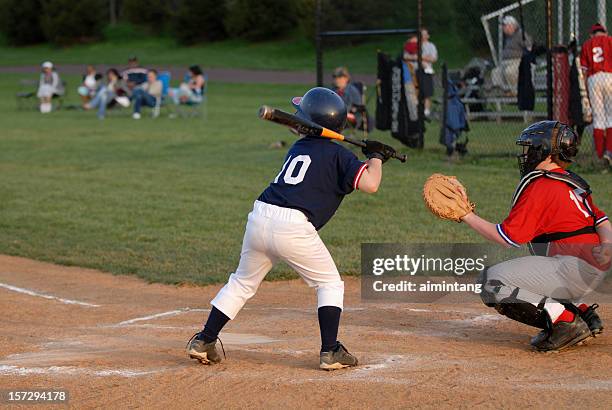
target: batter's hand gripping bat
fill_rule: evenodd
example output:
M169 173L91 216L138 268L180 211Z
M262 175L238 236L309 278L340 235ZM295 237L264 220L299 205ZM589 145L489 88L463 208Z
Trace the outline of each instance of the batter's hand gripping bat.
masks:
M300 134L318 136L346 142L361 147L366 147L366 142L348 137L319 125L311 121L304 119L292 114L265 105L260 107L258 114L259 118L283 125L295 130ZM395 153L392 157L402 162L406 162L406 155Z

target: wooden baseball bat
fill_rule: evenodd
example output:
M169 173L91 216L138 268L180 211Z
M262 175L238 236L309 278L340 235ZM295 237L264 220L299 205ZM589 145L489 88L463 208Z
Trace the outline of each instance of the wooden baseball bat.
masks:
M318 136L345 142L362 147L368 146L365 142L345 136L339 133L321 126L311 121L269 106L264 105L259 108L258 116L262 119L284 125L295 130L300 134ZM406 155L394 153L393 158L400 160L402 162L406 162Z

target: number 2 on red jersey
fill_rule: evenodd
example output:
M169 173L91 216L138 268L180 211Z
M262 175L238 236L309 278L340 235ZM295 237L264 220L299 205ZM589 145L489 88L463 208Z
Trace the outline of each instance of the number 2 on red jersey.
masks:
M604 60L603 48L598 46L592 48L593 62L596 63L602 63Z

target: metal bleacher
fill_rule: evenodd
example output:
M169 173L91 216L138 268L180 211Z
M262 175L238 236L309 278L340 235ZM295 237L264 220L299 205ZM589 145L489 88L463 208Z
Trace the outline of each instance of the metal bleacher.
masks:
M547 112L533 111L512 111L503 108L516 103L516 97L486 97L484 98L464 98L460 100L465 104L467 114L469 119L478 119L483 118L500 122L505 118L508 119L523 119L524 122L528 122L535 118L544 118L547 116ZM494 109L485 111L475 112L470 111L470 104L482 104L488 107L494 107ZM546 98L544 97L536 97L536 104L546 104Z

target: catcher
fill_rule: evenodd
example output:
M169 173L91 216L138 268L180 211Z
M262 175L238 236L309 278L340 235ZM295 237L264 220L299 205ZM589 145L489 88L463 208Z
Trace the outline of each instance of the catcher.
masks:
M597 305L588 306L582 302L583 298L600 284L611 264L612 252L612 227L606 215L594 205L589 185L580 176L566 170L577 153L577 135L567 125L554 121L543 121L531 125L523 131L516 143L523 147L523 153L518 156L521 180L514 194L509 215L501 224L494 224L476 215L463 187L456 179L434 174L424 187L424 201L436 215L446 219L464 222L486 239L507 247L517 247L528 242L532 255L506 261L485 269L478 278L483 290L481 296L485 304L512 319L544 330L531 339L531 344L537 351L558 351L579 343L603 331L603 324L596 312Z

